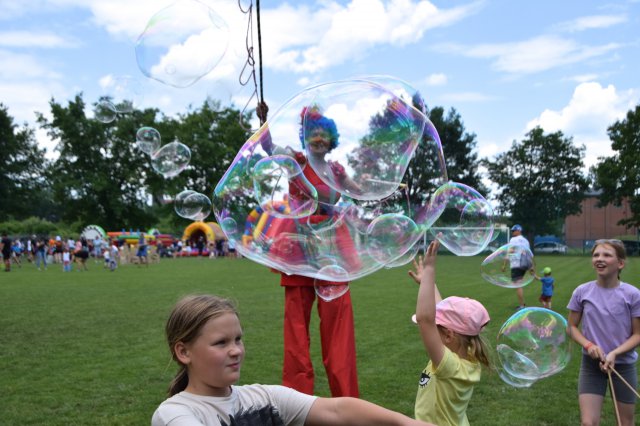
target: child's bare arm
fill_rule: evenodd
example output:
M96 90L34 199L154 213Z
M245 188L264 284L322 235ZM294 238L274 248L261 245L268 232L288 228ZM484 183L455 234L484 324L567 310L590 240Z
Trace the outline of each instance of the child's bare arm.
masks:
M441 299L435 283L435 266L439 242L436 240L429 245L424 258L418 258L415 264L416 270L412 276L420 277L420 286L418 294L416 310L416 321L420 329L421 336L427 352L434 365L438 365L441 361L444 354L444 345L441 339L435 320L436 308L436 304Z

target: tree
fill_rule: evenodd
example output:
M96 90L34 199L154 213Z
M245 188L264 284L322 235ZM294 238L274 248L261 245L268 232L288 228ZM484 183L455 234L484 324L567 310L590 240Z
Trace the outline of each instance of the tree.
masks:
M511 218L514 223L521 223L529 240L535 235L560 232L561 225L567 215L579 213L584 195L589 182L582 172L585 146L575 147L571 138L565 137L561 131L544 135L543 128L537 127L528 133L521 143L514 141L509 150L497 156L494 161L483 159L482 164L487 168L489 177L499 188L495 197L499 203L499 213L511 213Z
M628 198L632 215L629 219L622 220L619 224L629 227L640 226L640 105L637 105L634 110L627 111L626 119L616 122L608 128L608 135L612 143L612 149L616 152L613 156L599 159L599 163L593 167L592 172L595 179L595 186L602 191L599 202L603 206L609 204L620 205L623 199Z
M46 198L47 186L44 177L44 171L47 166L44 149L39 149L35 137L34 130L25 125L21 128L14 124L13 119L4 105L0 103L0 198L2 205L0 209L0 221L6 220L11 217L21 219L30 216L35 212L41 213L42 217L47 216L46 205Z
M49 173L55 201L62 206L60 219L68 223L97 223L108 229L147 227L156 221L153 212L147 206L145 180L151 172L148 159L134 148L135 133L143 121L152 120L158 111L150 110L144 112L136 111L130 114L120 115L112 123L103 123L85 116L85 104L80 93L65 107L51 99L50 105L53 118L51 122L41 114L38 114L38 123L57 144L58 158L54 161Z

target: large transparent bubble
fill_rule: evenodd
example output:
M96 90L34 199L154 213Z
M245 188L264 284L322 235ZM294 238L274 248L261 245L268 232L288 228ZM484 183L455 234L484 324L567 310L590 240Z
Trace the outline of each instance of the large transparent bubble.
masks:
M493 217L493 210L488 202L478 191L464 184L453 182L448 182L437 189L432 198L427 215L431 219L435 218L433 223L429 230L433 237L438 239L442 245L456 255L465 256L472 256L484 251L492 239L494 226Z
M525 308L512 315L502 326L498 334L497 343L497 352L500 366L506 373L507 377L519 381L519 385L524 386L524 384L548 377L561 371L567 366L570 360L570 340L566 333L567 323L563 316L551 310L543 308Z
M163 146L153 153L151 157L151 163L154 170L166 178L171 178L176 176L182 172L189 164L191 157L191 152L189 147L177 141L175 141Z
M519 245L509 244L505 244L484 259L481 265L481 275L487 281L497 286L509 288L519 288L528 285L535 277L530 269L533 265L533 253L527 248Z
M172 86L181 88L188 87L213 70L225 54L229 41L229 29L225 20L205 4L195 0L180 0L156 13L149 21L145 29L138 39L135 48L138 65L143 74L150 78Z
M379 269L407 263L417 251L428 227L437 219L437 214L429 210L430 193L408 194L405 176L410 161L419 153L421 175L420 179L435 190L445 182L447 178L441 143L434 126L424 113L424 103L418 93L407 84L391 77L362 78L311 86L290 99L246 142L214 190L212 201L217 220L228 238L237 242L237 249L243 256L288 274L297 274L334 282L347 282L369 274Z

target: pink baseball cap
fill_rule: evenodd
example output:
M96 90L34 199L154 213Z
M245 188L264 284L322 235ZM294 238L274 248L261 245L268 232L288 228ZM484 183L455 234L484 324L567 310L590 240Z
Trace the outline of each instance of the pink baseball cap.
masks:
M490 317L484 306L479 302L473 299L454 296L450 296L440 301L436 306L436 324L466 336L475 336L479 335L484 326L490 321Z

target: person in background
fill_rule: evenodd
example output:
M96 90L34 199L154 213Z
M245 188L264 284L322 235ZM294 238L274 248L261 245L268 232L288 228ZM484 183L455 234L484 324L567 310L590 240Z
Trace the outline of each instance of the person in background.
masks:
M442 299L435 281L437 252L440 243L436 240L428 246L424 259L419 257L414 260L414 270L408 273L419 285L416 310L416 320L429 361L421 375L415 405L415 419L432 422L441 426L469 425L466 411L473 392L474 386L480 382L482 366L490 367L488 347L479 335L490 320L489 314L483 305L476 300L454 296Z
M637 387L637 373L636 364L638 356L635 350L640 344L640 290L631 284L621 281L620 276L626 262L626 253L624 245L620 240L597 240L592 249L591 263L597 279L580 285L575 289L567 306L569 310L567 332L575 342L582 346L582 358L578 381L579 404L582 425L599 425L603 403L610 376L617 403L621 426L634 426L636 397L634 391ZM621 375L633 389L627 387L615 374L611 375L612 369Z
M533 273L535 266L533 260L529 255L517 254L515 255L510 255L509 258L511 277L512 282L516 283L523 280L526 273L531 270ZM523 229L521 225L516 224L511 227L512 235L508 243L513 247L517 246L530 252L531 250L530 243L522 234ZM518 310L526 307L524 295L524 291L522 287L518 287L516 290L518 301ZM503 265L503 270L506 268Z
M555 285L555 281L551 274L552 272L551 267L545 267L543 270L543 277L541 277L536 274L534 278L540 281L542 285L541 294L539 300L544 308L551 309L551 301L553 294Z
M235 307L230 301L211 295L198 295L182 298L174 307L167 321L165 329L168 344L172 357L179 364L179 371L169 387L169 398L162 402L152 415L151 426L186 425L248 425L255 426L266 425L300 426L338 425L353 426L398 425L409 426L430 425L366 401L351 397L331 398L322 398L305 394L284 386L255 384L238 386L234 384L239 380L245 353L242 327Z
M5 272L10 272L11 270L12 243L12 239L8 237L7 233L3 233L0 242L0 248L2 253L3 261L5 265Z

